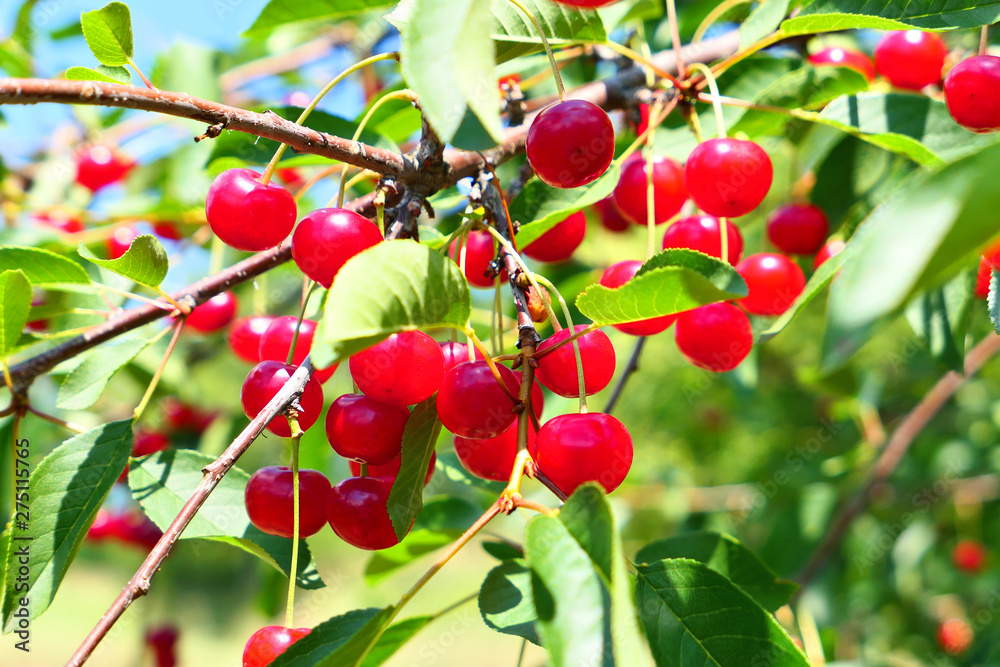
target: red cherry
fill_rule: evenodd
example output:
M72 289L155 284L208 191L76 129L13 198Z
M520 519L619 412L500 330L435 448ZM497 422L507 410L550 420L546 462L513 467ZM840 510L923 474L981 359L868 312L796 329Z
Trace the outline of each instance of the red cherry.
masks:
M174 667L177 663L175 647L179 634L178 630L175 626L169 625L158 628L150 629L146 634L145 641L153 650L156 661L156 667Z
M521 79L520 75L518 73L515 73L500 77L498 80L498 85L502 91L506 87L512 87L516 83L520 83Z
M544 109L536 115L527 133L526 148L527 159L537 176L548 185L559 188L573 188L582 186L595 180L605 173L614 157L615 137L614 127L606 112L598 106L583 100L569 100L554 104Z
M753 343L752 327L748 317L743 311L729 303L713 303L679 314L675 329L676 344L682 353L694 365L713 372L729 371L737 367L748 355Z
M600 285L613 289L622 286L633 278L644 262L636 260L625 260L607 268L600 279ZM632 323L612 325L617 329L627 334L639 336L645 336L654 335L663 331L670 327L676 319L676 315L665 316L636 321Z
M473 475L483 479L506 482L510 479L517 453L518 427L513 425L501 434L491 438L481 439L469 439L455 436L454 441L455 453L465 469ZM533 425L529 424L528 439L529 447L534 444L536 433Z
M398 474L401 467L401 456L398 456L385 464L377 465L368 465L367 476L385 478L389 480L390 484L394 482ZM429 483L434 473L436 461L436 451L432 453L425 479L425 486ZM361 476L361 463L351 460L349 466L352 475L356 477Z
M838 66L852 69L864 75L869 82L875 78L875 67L871 60L864 54L856 50L837 47L828 47L808 57L810 63L816 66Z
M967 58L956 65L948 74L944 81L945 98L949 112L956 122L966 128L979 133L989 132L1000 128L1000 56L980 55Z
M165 239L175 241L180 241L183 237L177 226L171 222L161 222L153 224L154 233L158 236Z
M48 213L37 213L33 215L34 219L46 226L52 227L68 234L82 232L84 228L83 224L78 218L69 217L58 211L52 211Z
M981 258L977 273L977 280L974 292L975 296L982 299L987 299L989 292L992 271L992 267L986 260Z
M260 355L260 345L262 336L276 317L269 315L257 315L235 320L230 327L228 337L228 342L231 350L240 358L251 363L256 363L261 360Z
M624 218L638 225L647 226L648 211L647 202L647 177L646 160L636 153L632 159L627 160L623 166L621 175L612 195L612 200ZM653 164L652 180L654 192L654 224L662 224L679 213L688 196L681 167L671 159L663 156L654 156L652 160Z
M237 298L230 292L223 292L195 307L187 317L186 324L190 328L202 333L212 333L226 327L234 318L238 308Z
M738 264L737 269L748 285L748 295L738 302L749 313L760 315L780 315L788 309L805 287L805 277L798 265L785 255L769 253L759 253L747 257Z
M268 534L289 538L293 537L294 524L293 471L287 467L272 466L259 469L250 477L245 490L245 508L251 523L260 530ZM322 473L314 470L299 469L299 490L300 494L299 523L300 538L304 538L315 534L326 524L324 505L331 488L330 483Z
M295 371L295 367L281 362L268 360L258 363L250 372L244 382L241 393L241 401L245 414L252 419L261 412L270 400L274 397ZM302 410L297 416L301 428L304 432L315 423L323 409L323 397L320 385L313 377L307 383L299 401ZM279 437L290 437L291 433L287 420L283 415L278 415L268 424L267 429Z
M295 350L292 363L296 366L300 365L310 353L317 325L316 321L304 317L300 325L298 340L294 339L298 316L274 317L260 338L258 354L260 360L287 361L288 356L293 340L295 340ZM325 383L334 373L338 365L335 363L329 367L315 370L314 378L321 383Z
M302 219L296 228L292 238L292 256L300 270L310 278L328 289L340 269L348 260L362 251L383 241L382 236L374 223L361 215L345 209L325 208L314 211Z
M582 242L586 232L586 215L581 211L572 214L535 240L525 246L521 251L527 256L540 262L559 262L567 260Z
M823 244L829 229L828 219L822 209L812 204L788 204L777 209L768 217L767 230L768 237L777 248L784 253L810 255L816 253Z
M695 250L721 259L721 220L715 216L702 214L682 218L669 226L665 232L662 245L663 249L674 248ZM735 265L741 258L744 244L741 233L736 225L726 221L727 245L727 258L730 264Z
M610 340L601 330L595 330L577 339L583 368L586 395L591 395L603 390L610 382L615 372L615 352ZM572 343L567 343L540 359L536 371L536 379L549 390L564 397L579 397L579 390L576 359ZM563 329L543 341L536 349L539 353L555 346L570 337L570 329ZM581 332L588 327L582 324L574 326L574 332Z
M940 647L947 653L951 655L958 655L965 652L970 646L974 638L974 633L971 627L964 620L953 618L947 620L939 626L937 633L937 640Z
M444 426L455 435L468 438L490 438L503 432L516 421L515 404L501 388L486 361L476 361L459 364L446 373L440 387L437 400L437 412ZM497 369L512 396L518 396L519 383L514 373L504 366L498 365Z
M552 0L556 3L575 7L592 9L609 6L619 1L620 0Z
M600 483L608 493L614 491L626 477L632 464L633 448L631 437L622 423L610 415L598 413L560 415L546 422L538 433L533 446L529 444L529 451L538 468L562 491L568 495L573 493L583 483L593 481Z
M216 177L209 189L206 200L206 216L213 231L224 243L238 250L253 252L265 250L279 245L292 230L297 213L294 198L285 188L271 183L265 185L259 182L260 174L250 169L229 169Z
M381 403L366 396L347 394L335 400L328 411L326 419L326 433L332 448L342 457L372 464L386 464L394 458L400 456L403 433L410 414L406 407Z
M465 254L465 276L472 286L488 288L494 286L494 279L488 277L491 272L491 264L496 256L493 237L488 231L471 231L463 246ZM461 254L459 250L459 243L456 239L450 246L450 257L461 267ZM500 277L504 280L508 279L505 270Z
M305 180L298 169L288 167L290 168L280 168L275 171L276 175L288 186L292 188L298 188L305 184ZM301 106L303 108L308 105L311 99L307 99L306 104Z
M147 516L137 509L133 509L122 513L114 524L114 536L118 538L125 543L140 547L148 552L157 544L163 533Z
M773 174L772 164L766 152L757 144L751 141L715 137L704 142L692 151L685 166L685 182L692 200L705 212L720 217L738 217L749 213L763 201L771 186Z
M944 42L938 35L918 30L890 31L883 35L875 50L875 64L878 72L887 78L896 87L914 90L920 90L928 85L938 83L941 79L941 74L947 52Z
M961 540L955 546L952 552L952 562L956 568L966 573L975 574L981 571L985 563L987 554L985 549L981 542L973 540Z
M115 229L111 237L106 241L107 253L109 259L117 259L124 255L129 249L132 242L141 234L133 228L128 226L123 226Z
M131 457L139 457L161 451L169 447L171 443L169 437L164 433L157 431L150 431L140 430L135 433L133 439L133 444L131 452Z
M81 152L77 158L77 167L76 182L94 192L123 179L132 168L132 163L105 146L95 145Z
M165 424L170 428L177 431L187 431L195 433L200 433L205 430L216 417L216 412L207 412L186 404L175 397L168 397L161 402Z
M615 232L622 232L628 229L630 223L622 214L613 201L613 197L610 196L594 204L599 213L599 218L604 227L610 231Z
M816 270L826 261L832 257L841 253L846 246L844 242L838 239L834 239L827 242L820 248L815 257L813 263L813 269Z
M326 507L328 522L336 534L347 543L364 550L378 550L388 548L398 543L387 508L392 482L386 478L370 477L351 477L334 486L329 495Z
M429 336L419 331L408 331L392 335L376 345L350 357L350 373L362 393L376 400L396 405L412 405L427 399L439 389L444 373L444 355L439 344Z
M242 667L266 667L293 644L310 633L310 628L299 628L295 629L272 625L264 627L253 634L244 647Z
M93 522L89 528L85 539L92 541L101 541L108 537L116 534L117 530L116 526L118 521L117 517L110 511L102 507L98 511Z
M440 346L444 355L444 368L446 373L453 368L461 363L469 361L469 346L463 343L453 342L440 342ZM475 358L480 359L484 358L481 352L473 346Z

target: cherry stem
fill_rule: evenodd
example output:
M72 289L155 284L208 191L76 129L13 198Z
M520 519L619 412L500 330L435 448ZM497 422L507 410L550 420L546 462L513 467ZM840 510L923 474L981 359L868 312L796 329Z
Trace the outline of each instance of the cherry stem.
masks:
M675 61L677 72L677 78L683 81L686 77L686 70L683 58L675 0L667 0L667 6L668 20L672 43L675 55Z
M338 84L350 75L372 63L387 60L399 60L399 52L388 52L390 53L379 54L362 60L349 67L335 77L322 89L317 94L296 120L296 124L302 125L323 98L327 94ZM260 180L261 184L268 184L280 160L289 145L282 143L278 148L267 166Z
M141 401L134 411L133 420L137 422L150 401L165 368L176 346L185 323L185 319L180 319L173 325L173 334L165 352Z
M567 48L554 55L561 68L568 65L568 61L579 57L586 52L586 47L581 46L577 47ZM521 81L518 86L522 91L526 91L537 85L549 77L552 73L551 69L546 69Z
M123 290L99 283L92 285L98 290L107 292L130 299L134 299L161 309L168 312L171 312L176 309L184 312L177 304L175 300L171 299L171 303L164 303L160 301L131 292Z
M701 41L708 28L723 15L731 9L741 4L750 2L752 0L724 0L710 12L702 21L697 28L692 38L692 44Z
M186 315L190 313L191 308L181 304L160 288L156 286L155 291L174 308L180 313Z
M779 30L761 39L745 48L726 58L711 68L713 72L717 77L729 69L733 65L741 61L763 49L787 37L784 33Z
M619 166L638 149L646 144L648 138L655 130L677 106L679 98L675 98L663 105L663 109L659 116L654 117L655 114L651 113L647 129L637 137L637 139L614 160L613 164Z
M508 0L513 4L530 20L539 36L548 57L555 81L560 102L565 101L566 98L564 85L562 80L561 73L548 40L541 25L533 14L518 0Z
M981 29L980 44L979 42L978 56L986 55L988 46L988 25L983 25Z
M691 68L703 73L708 83L712 96L712 103L714 111L717 128L718 137L725 138L727 135L720 94L716 79L710 68L701 63L692 63Z
M289 351L286 361L287 365L293 365L294 355L307 305L310 298L317 286L317 284L309 278L305 277L302 291L302 295L300 309Z
M530 510L550 516L555 514L556 510L545 505L534 501L519 498L515 500L515 506L518 508L522 508Z
M307 192L316 184L325 178L337 172L342 166L337 164L326 167L316 173L308 179L305 182L296 192L293 198L297 204L298 204Z
M588 412L587 401L585 390L585 380L582 363L582 357L579 346L578 337L580 336L570 335L569 340L573 348L578 381L579 395L579 410L580 414L585 414ZM555 294L562 308L567 327L572 335L576 332L572 319L572 315L567 303L564 298L552 282L542 276L538 276L540 281ZM585 330L585 333L589 333L597 328L592 325Z
M471 342L482 354L492 373L498 384L507 396L515 403L519 403L519 398L512 393L501 375L495 362L483 343L477 336L474 330L471 326L465 328L463 331ZM470 347L470 361L474 360L473 352Z
M411 102L415 99L415 94L409 89L402 90L393 92L383 96L372 105L361 120L352 137L352 141L357 142L370 119L381 106L387 102L399 99L405 99ZM342 208L344 203L347 189L346 180L348 171L351 167L351 164L344 163L341 171L339 188L336 196L337 208Z
M295 591L296 587L300 534L300 501L299 450L300 439L303 433L294 410L290 408L286 414L291 434L291 465L293 484L293 525L292 548L289 572L289 583L286 606L285 621L285 626L289 628L294 627L293 620Z
M597 45L606 47L626 57L650 71L660 78L670 81L675 87L679 87L678 79L671 73L659 67L649 58L624 45L609 40Z
M587 334L601 328L593 323L587 327L587 328L574 333L570 337L555 344L541 351L537 352L534 356L535 360L540 360L555 351L566 345L572 344L572 342Z
M128 63L132 67L143 82L149 89L154 90L158 90L158 88L151 83L151 82L133 61L129 58Z
M62 427L78 434L84 433L87 429L77 424L63 420L55 416L44 413L28 405L27 410L36 416L44 420Z
M525 473L525 469L531 460L529 453L526 447L527 425L529 423L524 412L518 415L518 426L519 430L518 445L518 450L509 480L508 484L502 493L502 496L510 500L510 502L516 504L517 499L519 498L521 482ZM521 441L520 432L522 423L525 423L525 446L521 447ZM522 394L524 393L523 388L527 384L522 382Z

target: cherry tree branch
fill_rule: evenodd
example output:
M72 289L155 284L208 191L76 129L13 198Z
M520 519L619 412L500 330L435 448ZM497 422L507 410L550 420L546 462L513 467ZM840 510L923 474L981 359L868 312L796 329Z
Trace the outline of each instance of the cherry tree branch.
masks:
M293 406L315 371L308 356L278 392L219 457L203 469L204 477L192 495L150 552L138 570L67 663L67 667L78 667L84 664L112 627L136 599L148 593L152 579L189 523L224 476L273 419L278 418ZM296 577L297 573L291 572L290 577Z
M888 441L859 491L840 511L826 534L796 579L802 586L800 592L814 580L839 545L856 518L867 508L871 498L872 489L884 482L890 477L923 429L960 387L990 359L1000 351L1000 336L991 334L977 345L965 358L964 375L951 370L943 376L899 424Z

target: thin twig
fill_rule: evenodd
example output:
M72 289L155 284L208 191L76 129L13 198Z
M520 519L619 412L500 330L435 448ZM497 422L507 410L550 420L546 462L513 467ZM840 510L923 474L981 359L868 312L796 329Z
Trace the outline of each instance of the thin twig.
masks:
M642 335L636 342L628 363L621 374L604 410L604 413L611 414L624 391L625 386L631 375L637 371L640 356L648 338Z
M991 358L1000 351L1000 336L990 335L969 352L965 360L965 372L961 375L953 371L947 372L907 415L896 428L859 491L840 511L827 534L816 548L796 579L803 587L800 592L814 580L835 550L856 518L867 508L872 489L889 478L927 424L963 384Z

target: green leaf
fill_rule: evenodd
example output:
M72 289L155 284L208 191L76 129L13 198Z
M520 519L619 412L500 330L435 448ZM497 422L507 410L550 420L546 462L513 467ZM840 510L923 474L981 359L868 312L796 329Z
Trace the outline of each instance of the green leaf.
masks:
M633 279L624 285L613 289L597 284L589 286L577 296L576 305L581 312L600 326L630 322L677 313L710 303L741 297L747 293L746 284L730 264L696 251L676 249L668 249L647 260Z
M519 546L508 542L496 540L484 540L481 545L485 551L498 560L502 561L506 561L523 558L524 554L523 549Z
M104 424L67 440L45 457L31 473L31 479L24 502L30 506L26 529L16 523L12 524L10 546L5 564L3 611L3 627L8 633L16 621L12 616L21 598L28 598L27 610L31 619L37 618L50 605L67 570L73 561L100 506L125 467L132 445L132 420ZM16 578L19 566L18 555L22 545L30 551L31 566L25 582ZM15 506L16 511L28 510ZM28 590L19 587L28 584ZM22 517L14 516L15 522Z
M637 606L649 643L658 666L713 665L720 667L744 667L751 664L766 664L772 667L808 667L809 662L771 615L731 581L705 564L686 559L670 559L637 566L638 578L635 594Z
M407 85L417 94L425 117L444 143L453 143L468 110L493 140L498 143L503 139L496 86L494 50L491 36L493 25L492 14L483 10L482 3L477 0L404 0L394 12L386 17L401 33L401 66ZM476 148L462 141L458 147Z
M94 349L81 357L81 361L66 377L60 387L57 402L57 406L63 409L78 410L89 408L100 399L108 382L119 370L128 364L150 344L149 340L133 338L114 339Z
M0 360L2 360L15 348L27 322L31 307L32 295L32 286L21 270L5 270L0 275L0 333Z
M125 254L116 259L99 259L88 250L85 245L81 242L78 248L79 254L86 259L115 273L130 279L139 284L153 288L157 288L166 276L168 268L168 259L167 254L161 243L153 235L140 235L134 239Z
M621 166L616 162L598 179L592 183L578 188L568 189L554 188L537 179L533 179L525 185L521 192L509 205L511 220L522 223L515 237L519 247L524 247L544 234L573 213L598 202L612 193L619 179Z
M383 242L354 256L341 268L329 291L320 333L313 348L314 360L318 367L324 367L374 345L394 333L422 328L465 327L471 312L471 299L467 281L456 264L430 248L408 240Z
M740 47L745 48L753 44L776 30L788 12L789 6L789 0L762 0L739 29Z
M119 67L129 64L133 56L133 36L129 8L122 2L112 2L101 9L82 13L81 24L86 42L97 59L104 65L111 67Z
M11 38L20 44L26 51L31 52L33 39L35 32L32 20L32 14L39 0L24 0L18 10L17 15L11 36Z
M391 7L396 4L397 0L270 0L252 25L243 35L250 37L264 37L278 27L288 23L318 19L340 20L362 12Z
M373 641L375 635L386 623L390 622L394 608L390 606L383 609L371 608L353 611L331 618L312 628L310 634L296 642L271 663L271 667L318 667L326 665L340 667L355 666L360 663L362 654Z
M974 283L969 274L965 273L957 276L944 286L928 290L912 301L906 310L906 317L912 328L935 358L951 369L961 373L964 369L965 341L971 308L974 298Z
M436 409L436 396L432 396L414 407L407 421L402 440L401 466L389 495L387 507L397 538L401 540L406 535L423 506L424 482L441 428Z
M125 67L109 67L102 65L95 69L77 66L71 67L65 71L65 78L68 80L85 80L129 85L127 84L131 84L131 74Z
M1000 335L1000 300L997 293L1000 288L1000 271L994 268L991 272L989 291L987 299L989 316L995 331Z
M532 592L531 571L522 559L507 560L489 572L480 590L478 602L481 615L486 625L500 633L521 637L537 645L542 645L534 624L537 620Z
M786 328L797 315L832 281L838 270L843 257L842 252L826 260L812 275L803 290L787 310L770 324L758 337L757 344L762 344L768 341Z
M602 43L608 40L603 22L597 11L578 9L546 0L520 0L526 9L536 18L542 27L549 42L554 48L583 43ZM498 64L517 57L543 50L543 45L531 21L510 0L492 0L493 25L492 36L496 44L496 57Z
M361 663L361 667L376 667L382 664L398 651L405 643L411 639L422 629L437 617L428 615L409 618L394 624L386 629L370 652Z
M31 55L23 46L13 39L10 39L0 42L0 68L7 72L8 75L16 77L31 77L33 74L33 63Z
M245 512L244 494L249 475L235 466L226 474L181 535L181 539L205 538L223 542L240 548L258 557L287 576L290 568L292 540L263 533L251 524ZM128 481L133 494L152 521L163 530L167 528L194 492L203 479L202 469L213 461L212 457L190 450L169 449L143 458L131 467ZM300 540L296 585L305 589L315 589L324 587L305 541Z
M45 287L62 284L89 284L91 281L84 268L72 260L50 251L39 248L5 245L0 247L0 272L17 269L21 270L32 284L37 287Z
M969 264L981 247L995 235L997 230L996 211L1000 210L1000 191L992 185L993 174L1000 172L1000 147L990 147L976 154L914 179L873 212L860 226L845 250L840 275L833 283L828 304L828 326L824 343L825 361L828 367L839 365L855 352L865 340L867 332L879 321L897 313L915 294L944 283Z
M636 557L636 562L644 564L666 559L683 558L698 561L727 578L735 584L767 610L773 612L785 604L799 587L793 582L782 580L755 554L731 536L707 531L699 531L685 534L652 543L640 550Z
M782 31L789 35L863 28L890 30L917 28L928 30L947 30L978 27L995 23L1000 17L1000 2L993 0L942 0L935 2L897 2L893 0L816 0L803 8L797 16L782 23Z
M818 121L832 126L890 151L902 154L921 164L932 165L953 161L1000 140L994 135L972 133L958 126L951 117L944 102L911 93L890 93L868 92L839 98L828 105L818 117Z

